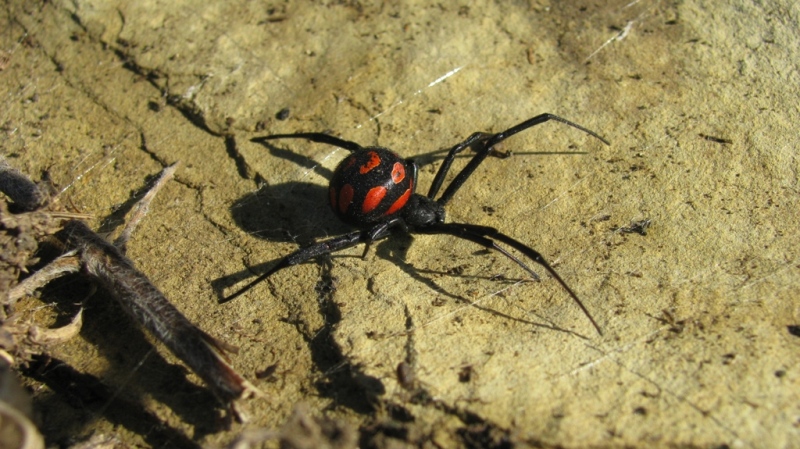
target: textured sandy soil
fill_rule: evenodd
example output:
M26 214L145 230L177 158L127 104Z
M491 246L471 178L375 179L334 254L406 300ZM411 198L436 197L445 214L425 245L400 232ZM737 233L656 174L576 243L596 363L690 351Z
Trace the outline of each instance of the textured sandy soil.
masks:
M102 291L88 298L80 336L50 350L60 369L26 377L48 443L69 445L93 435L113 435L119 447L223 446L247 429L280 429L300 403L311 417L325 417L358 434L362 447L698 447L800 447L800 287L798 156L800 7L793 1L709 1L509 2L464 6L409 2L404 6L350 2L6 1L0 11L0 150L16 166L37 180L46 169L67 204L91 216L93 229L116 230L131 199L166 165L182 161L175 180L165 187L128 247L128 254L187 316L208 332L240 348L233 365L268 396L248 402L252 423L227 427L215 399L165 348L138 329ZM567 126L548 122L503 143L512 159L489 158L448 206L449 219L494 226L540 250L584 301L605 332L601 337L553 278L530 283L522 270L501 256L444 236L396 237L374 245L363 261L358 248L281 272L236 301L219 306L216 299L300 245L348 231L326 207L326 179L346 151L297 139L259 145L249 139L274 132L327 131L362 144L387 146L420 162L420 191L425 192L447 148L475 131L500 131L543 111L557 114L597 131L612 143L609 147ZM18 305L18 312L45 325L65 320L90 289L78 280L63 282ZM651 220L646 235L626 231L641 220Z

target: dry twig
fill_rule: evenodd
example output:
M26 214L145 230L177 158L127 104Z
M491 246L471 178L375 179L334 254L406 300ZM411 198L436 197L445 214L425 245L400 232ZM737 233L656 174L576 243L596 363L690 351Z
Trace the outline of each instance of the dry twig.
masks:
M64 222L60 234L67 252L11 289L7 303L9 307L26 294L31 294L54 279L69 273L80 272L105 288L119 303L130 316L162 342L203 380L218 399L229 406L238 419L245 420L243 413L237 409L237 400L261 393L233 369L225 352L235 352L236 348L212 337L191 323L133 264L124 254L124 247L136 227L148 212L150 203L160 188L173 177L177 164L165 169L154 184L137 204L128 223L113 245L90 229L84 222L74 219ZM27 177L0 158L0 189L23 210L34 210L47 202L47 197ZM15 225L17 215L3 213L3 226ZM51 335L60 338L74 333L75 322L80 327L80 320L74 320L69 330ZM66 215L36 211L55 220L63 220Z

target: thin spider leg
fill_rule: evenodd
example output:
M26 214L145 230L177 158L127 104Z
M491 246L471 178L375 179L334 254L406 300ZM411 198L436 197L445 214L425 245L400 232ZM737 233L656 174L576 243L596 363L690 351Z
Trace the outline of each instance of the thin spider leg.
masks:
M492 240L479 233L472 232L459 223L445 223L435 225L417 230L417 233L436 234L444 233L468 240L490 249L496 250L517 264L530 274L535 280L540 281L538 274L518 258L497 244Z
M367 235L364 241L366 245L362 254L362 259L365 259L371 247L372 242L383 239L389 235L393 230L398 229L407 234L409 230L408 226L402 218L394 218L384 222L380 223L367 231Z
M482 148L478 149L476 154L454 179L442 195L437 201L443 206L447 204L458 190L486 158L490 153L491 148L495 145L512 136L524 130L551 120L560 122L580 130L600 140L607 145L610 143L594 132L577 124L552 114L546 113L531 118L500 133L489 135L482 143Z
M355 246L360 243L368 241L370 237L370 231L357 231L331 239L313 244L304 248L302 248L286 256L277 262L274 266L254 280L227 297L223 298L218 301L220 304L225 303L234 299L241 295L279 270L302 263L315 257Z
M579 298L573 291L541 255L541 254L528 246L502 233L494 228L463 223L442 223L416 232L425 233L444 233L475 242L488 248L497 250L508 257L537 278L531 269L497 245L491 238L499 240L517 250L547 270L550 275L564 288L585 314L597 331L599 335L603 335L602 330Z
M493 138L488 141L490 148L501 141L531 127L541 124L550 120L557 121L582 131L589 135L598 139L607 145L611 145L608 141L596 133L576 123L550 113L544 113L527 120L500 133L495 134Z
M260 137L252 139L251 141L260 143L268 140L290 138L304 138L319 143L323 143L331 145L353 152L363 151L365 149L362 146L354 142L341 139L337 137L322 133L297 133L293 134L279 134Z
M438 192L444 181L446 175L449 171L452 164L455 159L456 155L472 145L477 141L481 139L486 139L492 136L492 134L477 132L471 135L462 142L452 147L443 161L432 183L427 196L428 198L433 199Z

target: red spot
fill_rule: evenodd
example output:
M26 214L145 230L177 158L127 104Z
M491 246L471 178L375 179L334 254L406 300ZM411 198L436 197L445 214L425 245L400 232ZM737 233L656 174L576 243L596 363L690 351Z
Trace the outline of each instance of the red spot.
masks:
M383 186L373 187L373 188L369 190L366 196L362 205L362 212L366 214L375 209L380 203L388 191Z
M341 189L338 200L338 209L340 213L344 214L348 211L349 206L352 202L354 194L354 188L349 184L345 184Z
M392 180L395 184L399 184L405 177L405 170L404 165L399 162L395 162L391 174Z
M395 213L403 207L404 207L411 195L411 189L409 188L404 192L402 196L397 199L387 211L385 215L391 215Z
M379 165L380 165L380 157L375 151L370 151L367 155L370 159L363 165L359 169L360 174L365 174L367 173Z

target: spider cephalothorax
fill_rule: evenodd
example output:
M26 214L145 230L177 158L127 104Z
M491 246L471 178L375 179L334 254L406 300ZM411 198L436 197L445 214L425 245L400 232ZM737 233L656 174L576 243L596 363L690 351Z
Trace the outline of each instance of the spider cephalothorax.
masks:
M253 139L259 141L287 138L302 138L343 148L351 152L335 169L329 185L330 206L341 220L360 230L316 243L289 254L256 279L219 302L228 302L281 269L304 262L315 257L384 238L396 231L426 234L447 234L476 243L490 249L498 251L515 262L534 277L539 278L531 268L495 242L502 242L545 268L573 298L600 334L600 328L577 296L537 251L493 228L466 223L445 223L445 206L476 169L492 153L492 147L519 132L550 120L558 121L583 131L607 144L606 140L586 128L554 115L540 114L498 134L475 133L450 149L425 196L415 193L418 171L416 163L410 159L404 159L389 149L377 147L363 147L356 143L321 133L280 134ZM473 148L476 154L456 176L438 199L436 197L456 156L467 148Z

